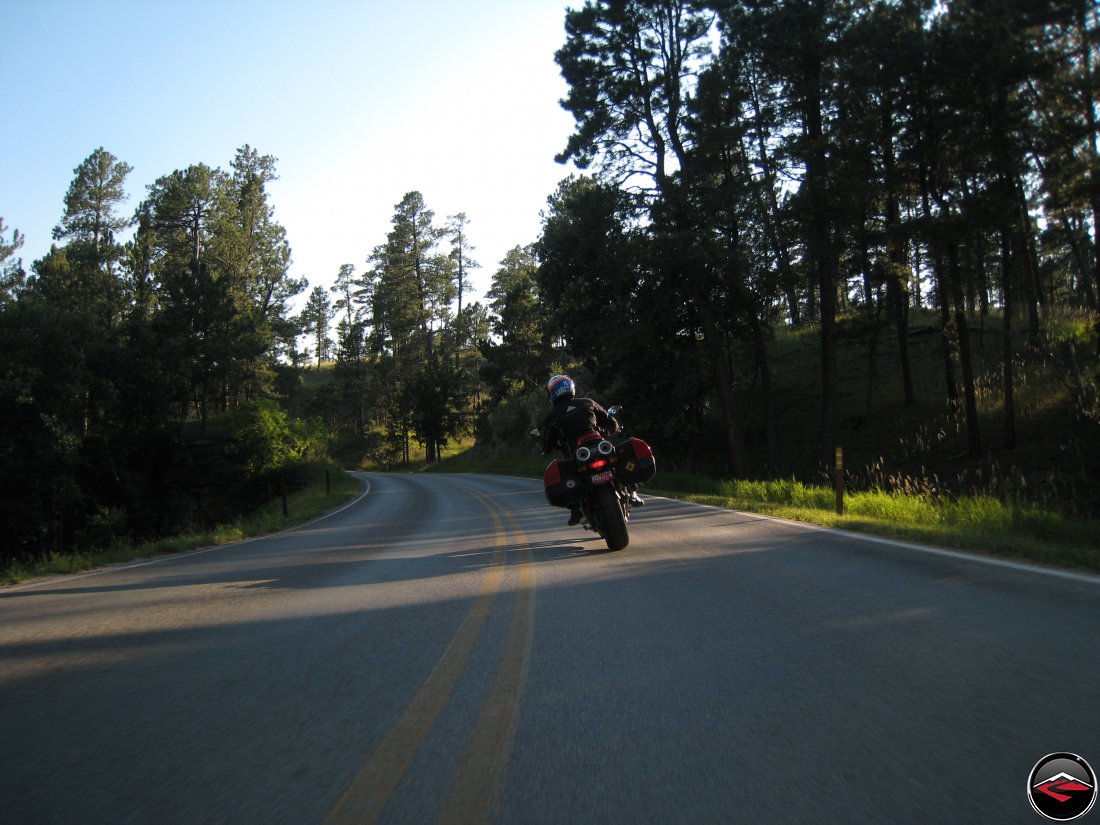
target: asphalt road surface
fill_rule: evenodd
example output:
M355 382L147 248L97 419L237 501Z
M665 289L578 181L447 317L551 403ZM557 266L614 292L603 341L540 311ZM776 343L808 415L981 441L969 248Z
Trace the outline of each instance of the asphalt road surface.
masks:
M1100 769L1100 578L1024 569L655 498L631 517L631 546L616 554L544 503L539 482L491 475L365 475L366 494L334 515L279 535L120 568L6 588L0 596L0 821L6 823L563 823L1040 823L1026 796L1031 766L1052 751L1074 751ZM1100 822L1100 807L1081 820Z

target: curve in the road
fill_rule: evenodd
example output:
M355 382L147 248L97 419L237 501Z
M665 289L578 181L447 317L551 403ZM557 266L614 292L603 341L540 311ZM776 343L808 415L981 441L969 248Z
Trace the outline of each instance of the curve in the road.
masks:
M447 482L478 501L492 520L496 547L477 598L442 657L396 723L358 773L325 821L326 825L372 825L378 821L394 790L400 783L451 694L482 631L500 587L509 548L519 548L517 596L511 627L498 669L446 799L442 821L459 824L485 822L506 770L530 652L534 605L534 586L527 537L513 518L486 495L456 481Z

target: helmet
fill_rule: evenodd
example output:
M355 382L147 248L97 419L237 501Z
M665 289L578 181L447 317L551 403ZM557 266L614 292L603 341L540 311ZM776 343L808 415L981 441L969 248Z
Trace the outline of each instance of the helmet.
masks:
M575 384L573 380L565 375L559 374L552 377L548 382L546 387L548 399L552 405L562 399L571 399L575 397Z

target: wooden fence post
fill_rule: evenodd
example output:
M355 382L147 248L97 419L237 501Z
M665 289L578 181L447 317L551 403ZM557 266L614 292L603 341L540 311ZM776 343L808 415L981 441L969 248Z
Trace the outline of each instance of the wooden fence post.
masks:
M843 515L844 509L844 478L843 447L836 447L835 472L836 512L839 515Z

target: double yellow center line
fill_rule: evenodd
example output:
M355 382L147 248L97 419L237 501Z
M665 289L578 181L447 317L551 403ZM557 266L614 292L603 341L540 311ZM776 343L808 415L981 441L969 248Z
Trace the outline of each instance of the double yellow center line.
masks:
M371 825L378 821L389 799L401 781L450 696L483 629L501 584L511 535L513 546L519 547L517 593L511 625L501 661L471 737L456 770L440 819L442 823L485 823L501 790L508 763L529 659L534 611L534 589L530 550L525 534L512 517L488 496L458 483L453 484L480 501L494 523L495 550L475 601L443 655L397 721L359 771L325 821L326 825Z

